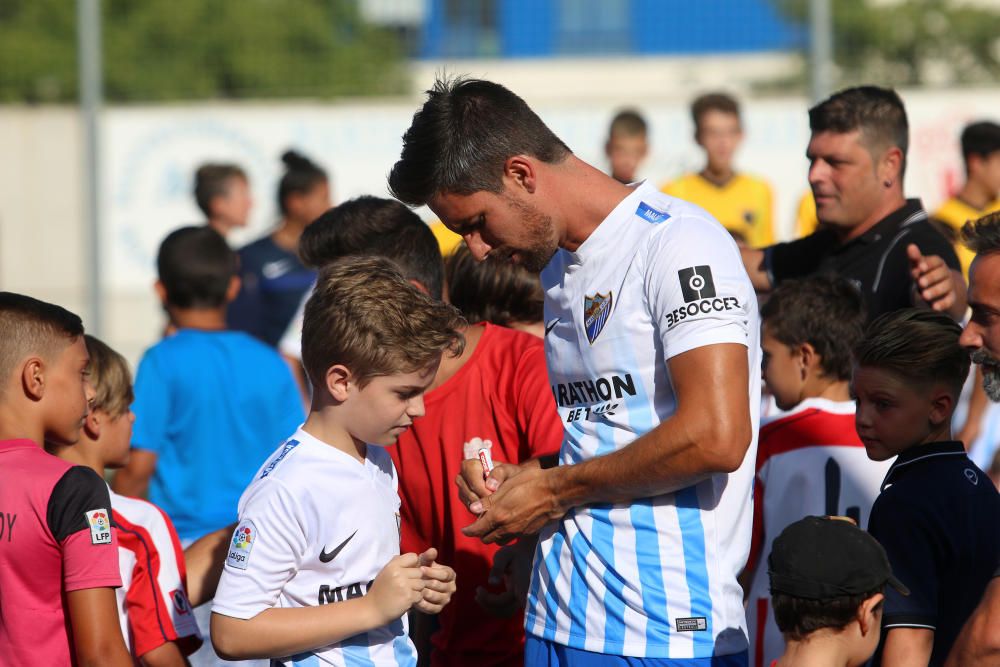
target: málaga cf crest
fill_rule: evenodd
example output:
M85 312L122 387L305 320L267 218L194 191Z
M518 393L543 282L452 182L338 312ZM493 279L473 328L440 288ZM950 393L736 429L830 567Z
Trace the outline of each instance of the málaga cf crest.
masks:
M605 295L598 293L592 297L584 295L584 321L586 334L590 343L594 342L601 332L611 312L612 306L612 294L610 291Z

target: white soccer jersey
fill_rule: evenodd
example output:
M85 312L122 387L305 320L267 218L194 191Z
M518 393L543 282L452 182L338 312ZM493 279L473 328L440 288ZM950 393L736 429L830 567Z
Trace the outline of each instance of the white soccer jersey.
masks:
M608 654L643 657L698 658L744 652L748 645L742 591L735 578L746 561L751 535L751 498L760 397L759 317L755 296L735 244L726 230L703 210L643 184L623 200L575 252L560 250L541 275L545 290L546 348L550 379L565 430L560 462L570 464L619 450L673 415L677 406L666 361L699 346L731 342L746 346L749 369L749 407L755 436L741 468L733 474L718 474L682 491L623 504L579 507L542 530L529 595L525 629L532 635L576 648Z
M390 559L399 554L399 502L396 471L385 448L369 444L364 464L300 429L267 460L239 500L239 518L213 606L213 612L246 620L271 607L301 607L329 604L365 595L372 581ZM357 666L374 665L416 665L416 652L409 639L405 616L391 624L314 651L278 659L276 664Z
M838 402L820 398L808 398L791 410L762 424L758 446L755 503L754 547L749 565L752 571L747 612L751 639L750 667L767 667L784 653L785 644L771 610L767 559L775 538L789 525L807 516L837 515L850 516L861 527L867 526L872 506L892 461L871 461L855 430L855 403L851 401Z

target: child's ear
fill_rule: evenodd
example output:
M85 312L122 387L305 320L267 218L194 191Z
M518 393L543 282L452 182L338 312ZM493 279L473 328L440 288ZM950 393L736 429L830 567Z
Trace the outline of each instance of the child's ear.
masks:
M327 390L333 399L339 402L343 402L348 398L350 387L354 382L353 374L344 366L339 364L335 364L328 369L325 377Z
M794 348L796 354L800 359L805 368L811 368L818 365L820 362L820 357L815 348L808 342L803 342Z
M31 400L37 401L43 398L45 391L45 365L41 358L33 357L26 361L22 367L21 378L22 386L25 393Z
M931 396L931 408L929 416L930 422L935 426L939 426L949 421L955 406L955 398L949 389L942 387L934 387Z
M154 284L154 290L161 303L164 307L167 306L167 292L164 284L158 279Z
M91 409L88 413L84 423L84 430L86 434L90 439L95 441L99 439L101 430L101 426L103 422L102 414L100 411Z
M226 293L226 303L232 303L236 298L241 288L241 278L235 275L231 277Z
M884 594L878 593L862 602L857 611L857 618L862 636L866 636L871 632L879 628L881 621L880 615L877 608L884 600Z

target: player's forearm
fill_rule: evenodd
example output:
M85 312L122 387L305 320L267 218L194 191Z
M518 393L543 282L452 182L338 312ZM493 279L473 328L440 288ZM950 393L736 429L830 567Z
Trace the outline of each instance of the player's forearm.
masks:
M772 289L771 280L764 265L765 254L763 249L742 247L740 249L742 261L753 286L756 291L761 292L766 292Z
M892 628L887 632L882 657L882 664L894 667L927 667L932 653L934 637L934 631L920 628Z
M991 582L980 604L963 628L950 653L945 667L985 667L1000 664L1000 577L995 577Z
M250 619L239 619L215 613L211 616L211 637L213 645L221 657L228 660L263 658L291 655L323 647L371 630L384 624L369 600L363 597L321 606L292 608L270 608Z
M187 575L187 593L191 607L197 607L213 598L219 582L228 551L229 541L236 527L236 523L199 538L184 551Z
M139 659L140 664L144 667L191 667L189 662L175 642L168 641L142 655Z

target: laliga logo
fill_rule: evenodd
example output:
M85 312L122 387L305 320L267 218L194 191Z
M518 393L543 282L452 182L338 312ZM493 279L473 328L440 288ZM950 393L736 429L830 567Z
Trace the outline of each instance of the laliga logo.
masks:
M108 526L108 522L106 513L101 512L97 512L90 516L92 526L102 529Z
M233 539L233 543L235 547L243 549L247 548L252 543L252 537L251 530L247 527L241 527L235 533Z

